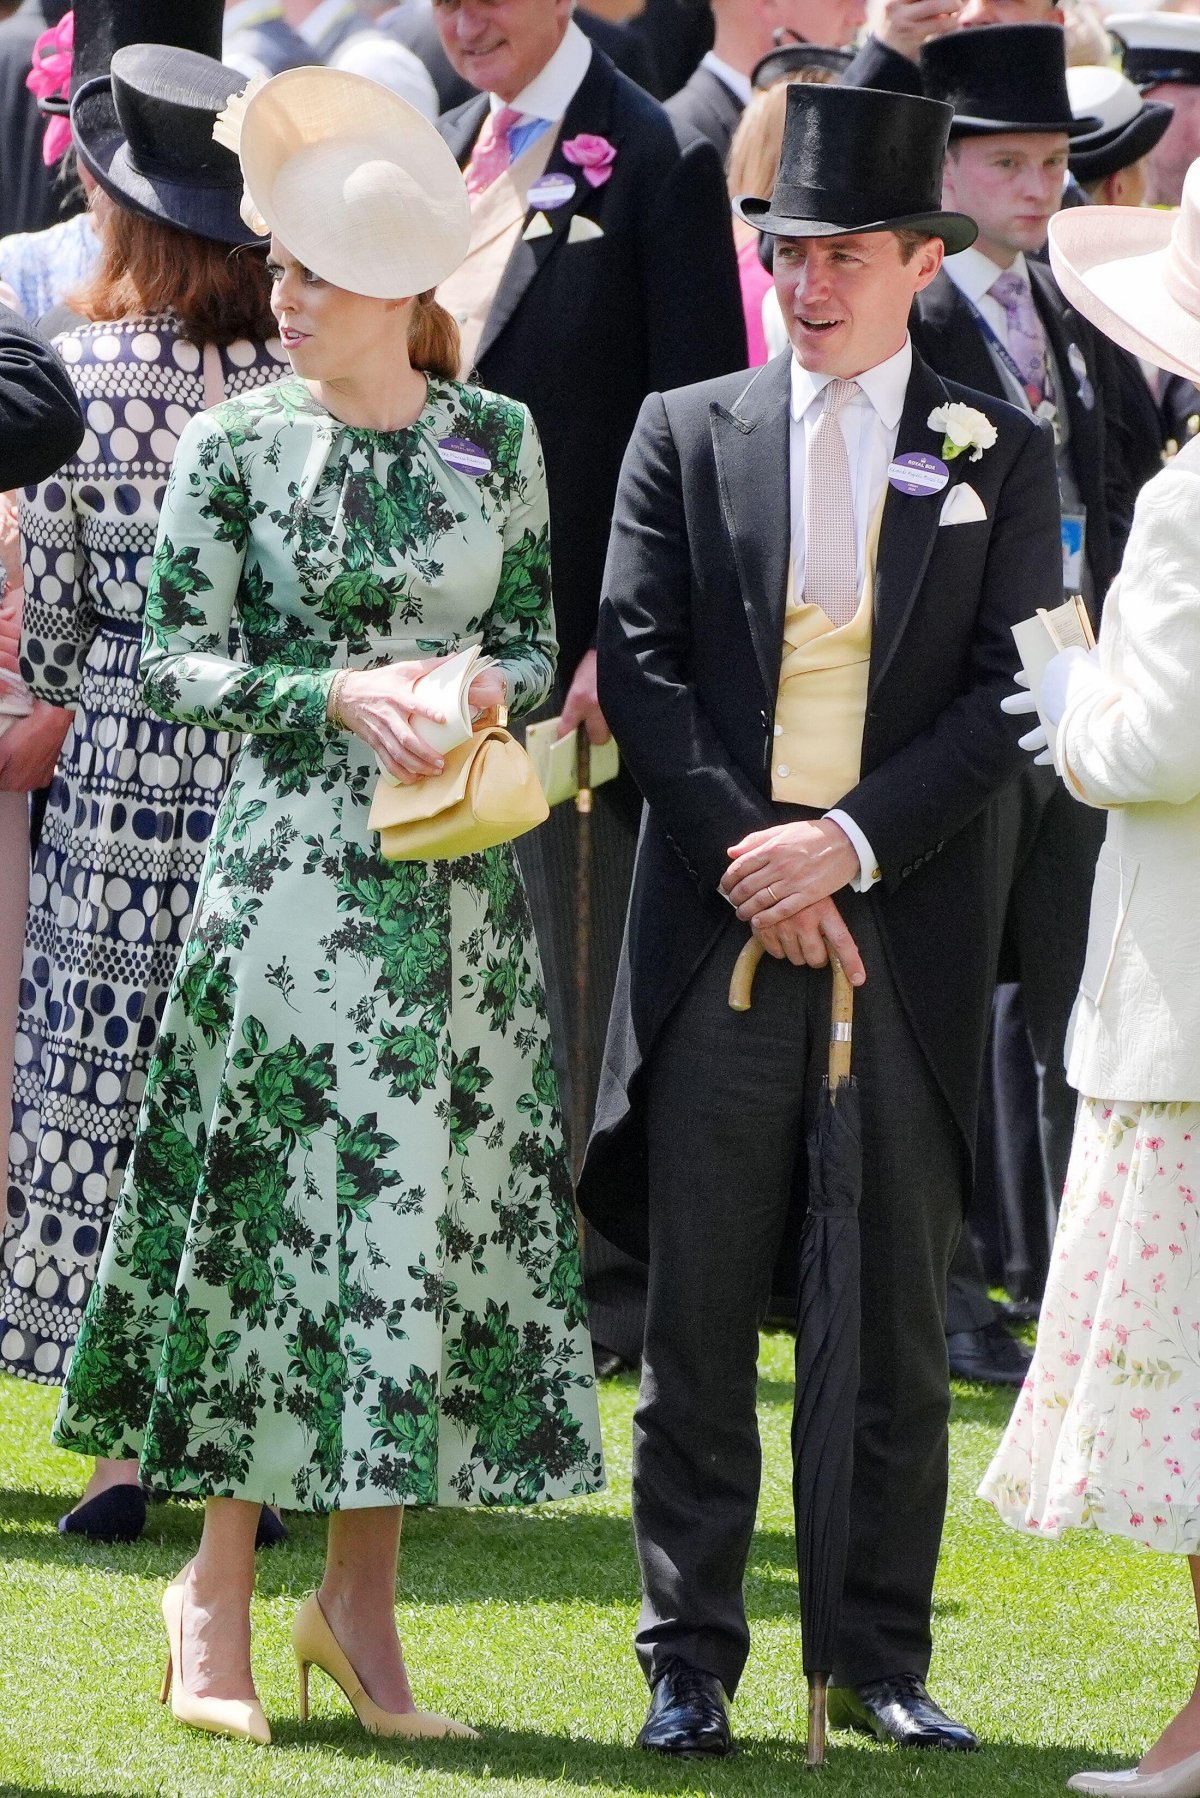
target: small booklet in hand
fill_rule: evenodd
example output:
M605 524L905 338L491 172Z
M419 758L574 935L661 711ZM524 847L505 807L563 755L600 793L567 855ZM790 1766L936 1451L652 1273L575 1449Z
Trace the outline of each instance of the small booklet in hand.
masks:
M579 781L577 734L573 730L560 737L561 717L555 717L529 726L526 731L526 749L535 767L550 808L579 795ZM590 786L595 789L614 779L619 771L621 757L614 739L605 744L590 747Z
M423 717L415 718L413 729L432 748L445 755L472 737L474 728L469 700L469 688L476 677L494 665L494 659L486 656L477 644L442 659L414 682L414 691L444 714L446 723L440 724ZM392 785L402 784L379 763L381 776Z
M1034 616L1012 627L1012 633L1034 701L1040 701L1041 684L1048 664L1056 655L1069 648L1078 647L1089 650L1095 646L1095 638L1086 608L1081 598L1075 595L1055 609L1040 608ZM1046 729L1052 754L1057 728L1042 715L1039 702L1039 716Z

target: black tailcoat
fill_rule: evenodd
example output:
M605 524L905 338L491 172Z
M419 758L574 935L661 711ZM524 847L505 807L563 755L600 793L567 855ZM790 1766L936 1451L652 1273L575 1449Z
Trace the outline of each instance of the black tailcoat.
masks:
M662 1026L728 920L728 905L717 890L730 846L751 831L804 813L770 799L770 749L780 671L789 539L789 351L751 377L747 373L646 400L622 472L599 626L600 700L647 803L594 1132L579 1194L583 1210L604 1236L645 1259L647 1190L640 1072ZM1061 598L1057 488L1050 435L1019 410L941 379L915 355L896 450L938 453L941 439L926 423L933 407L956 399L984 410L997 427L997 443L976 463L955 459L951 479L970 481L987 509L983 522L940 527L941 498L886 493L876 564L874 632L860 783L840 803L871 842L883 875L874 897L893 980L970 1153L1002 912L992 800L1023 762L1013 724L999 708L1017 666L1010 625Z
M566 114L547 172L567 175L577 183L570 203L547 212L551 234L515 245L479 343L477 371L483 385L529 404L544 448L552 526L552 566L561 676L567 682L593 639L612 509L622 458L645 394L703 379L745 365L745 333L728 200L718 160L710 143L691 134L682 145L663 109L595 50L587 73ZM562 145L583 132L605 137L617 150L610 180L594 189L563 156ZM488 100L482 96L440 121L443 134L461 164L466 164L487 112ZM570 225L576 216L592 220L604 235L571 244Z
M712 69L702 65L697 68L684 87L667 102L666 110L677 126L689 127L713 143L723 164L727 161L731 143L744 110L742 102Z
M1034 258L1026 259L1036 306L1060 373L1063 389L1058 398L1069 414L1071 462L1087 514L1086 547L1098 609L1117 570L1131 520L1137 487L1121 456L1122 429L1114 351L1066 301L1048 269ZM973 311L944 269L917 299L910 325L915 346L932 368L984 393L1006 400L1009 391L994 362ZM1086 406L1070 364L1069 351L1073 345L1084 356L1094 404Z

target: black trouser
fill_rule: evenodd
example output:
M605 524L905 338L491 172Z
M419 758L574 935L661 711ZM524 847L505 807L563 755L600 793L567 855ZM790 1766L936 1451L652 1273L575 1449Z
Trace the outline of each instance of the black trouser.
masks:
M760 1488L760 1448L755 1409L758 1326L768 1299L776 1252L802 1175L804 1144L828 1056L829 974L764 959L747 1015L728 1009L727 983L747 930L733 919L653 1048L647 1072L651 1258L641 1397L634 1423L633 1511L644 1598L636 1646L651 1682L672 1654L713 1673L734 1692L750 1645L741 1587ZM889 974L875 922L875 897L838 896L868 968L868 985L857 994L853 1063L862 1089L865 1163L862 1208L862 1384L857 1411L850 1553L836 1679L855 1684L890 1673L928 1671L932 1588L945 1509L949 1397L943 1321L947 1269L961 1226L967 1159L946 1103L916 1042Z

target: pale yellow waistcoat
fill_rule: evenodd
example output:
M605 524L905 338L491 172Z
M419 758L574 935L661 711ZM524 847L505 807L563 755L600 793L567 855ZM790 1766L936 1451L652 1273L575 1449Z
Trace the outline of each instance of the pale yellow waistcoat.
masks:
M437 288L437 298L458 322L462 340L461 378L467 380L473 369L486 322L510 258L525 229L529 190L544 173L561 132L560 124L546 131L471 203L472 227L470 248L464 263Z
M847 624L835 628L822 608L794 598L794 565L790 557L782 660L772 747L772 796L777 801L826 809L835 806L859 782L873 639L874 574L886 486L869 527L865 555L866 569L859 609Z

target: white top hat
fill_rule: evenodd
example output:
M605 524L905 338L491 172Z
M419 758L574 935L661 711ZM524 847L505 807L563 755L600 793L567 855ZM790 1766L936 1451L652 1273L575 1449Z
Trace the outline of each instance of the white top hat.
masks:
M1199 159L1187 170L1180 209L1164 210L1116 206L1085 206L1062 211L1049 222L1050 261L1055 275L1068 300L1114 342L1138 356L1194 382L1200 380L1200 163Z
M239 153L249 203L297 260L327 281L350 291L379 298L403 298L430 290L460 266L469 248L471 224L467 190L454 156L431 122L389 88L361 76L327 67L304 67L282 72L249 96L240 123Z

